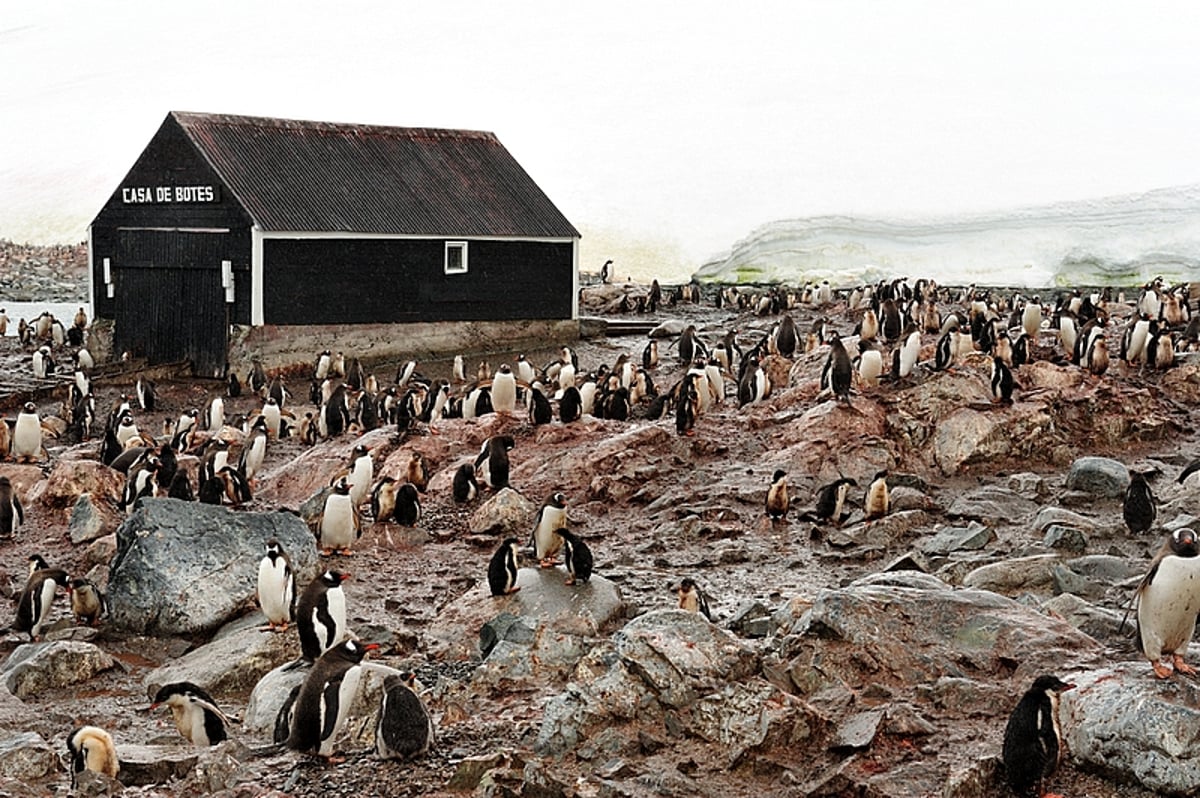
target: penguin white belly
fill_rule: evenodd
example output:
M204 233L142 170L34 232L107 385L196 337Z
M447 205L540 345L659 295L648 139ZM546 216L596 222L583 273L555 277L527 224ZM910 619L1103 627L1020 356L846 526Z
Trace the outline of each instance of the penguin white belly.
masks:
M280 624L289 622L293 585L285 571L286 566L282 558L273 563L270 558L264 558L260 564L257 583L260 606L264 614L270 622Z
M578 389L580 394L581 402L581 413L585 415L593 415L594 404L597 387L595 382L588 381Z
M916 364L919 355L920 347L920 340L916 334L912 334L901 350L900 363L900 377L907 377L911 374Z
M496 412L514 413L516 404L516 385L514 375L501 373L493 379L491 395L493 408Z
M31 631L31 635L34 639L40 636L43 625L48 621L56 591L57 583L52 579L46 579L40 587L39 594L35 596L34 611L34 620Z
M254 438L251 443L251 447L247 455L246 460L245 476L249 479L255 478L265 459L266 437L259 435Z
M696 369L692 369L687 372L693 379L693 383L696 389L697 399L697 414L703 414L708 410L711 399L711 394L708 385L708 379L706 371Z
M862 354L860 362L860 376L865 384L873 387L878 385L880 377L882 373L882 354L877 350L868 350Z
M40 423L35 415L22 413L18 415L14 428L12 438L12 448L11 453L14 458L27 457L35 457L40 453L42 439Z
M1138 621L1143 650L1147 657L1155 661L1164 654L1185 653L1194 633L1200 605L1200 557L1184 557L1168 556L1162 560L1150 584L1143 590L1138 603Z
M536 555L539 560L548 559L557 555L561 548L562 540L555 532L557 529L566 527L566 509L546 506L543 510L542 516L535 530L535 541Z
M321 705L321 721L322 737L318 751L319 755L329 757L334 753L336 740L348 717L351 706L357 694L362 670L361 666L356 665L348 669L344 674L336 695L336 707L329 707L323 690ZM331 712L335 717L331 728L325 720ZM330 728L328 736L323 735L324 728Z
M353 508L349 496L333 496L327 501L320 528L322 548L339 549L349 548L355 541L356 537L353 520Z
M347 479L350 489L350 497L355 507L361 505L370 491L373 475L373 462L369 455L363 455L356 460L354 467Z
M341 588L328 591L326 595L328 613L332 623L332 628L321 633L322 646L326 649L338 644L346 635L347 626L345 594ZM319 628L324 629L324 625L319 623Z

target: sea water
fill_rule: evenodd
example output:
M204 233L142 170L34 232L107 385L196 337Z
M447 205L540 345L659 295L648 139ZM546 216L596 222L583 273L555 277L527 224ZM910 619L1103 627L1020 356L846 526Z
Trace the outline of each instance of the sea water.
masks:
M74 318L79 308L83 307L88 316L89 325L92 319L92 315L90 301L58 302L21 302L9 301L0 296L0 308L7 314L9 321L6 336L16 336L19 324L19 320L23 318L30 323L44 312L50 313L66 327L70 327L74 322Z

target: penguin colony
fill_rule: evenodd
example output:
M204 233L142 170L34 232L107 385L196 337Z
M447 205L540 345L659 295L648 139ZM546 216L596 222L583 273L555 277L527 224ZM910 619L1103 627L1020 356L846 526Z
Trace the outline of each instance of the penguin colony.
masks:
M1121 323L1108 292L1063 294L1052 309L1037 298L1001 297L969 289L957 297L963 308L942 317L936 305L949 297L933 283L899 280L856 289L847 299L860 321L851 333L823 318L801 331L788 311L805 304L831 304L836 298L827 283L796 294L778 288L757 297L724 288L716 300L782 318L744 350L736 329L710 346L693 324L664 349L653 338L641 353L640 366L630 356L585 372L568 346L539 369L520 356L514 366L480 363L470 381L460 364L450 380L427 380L414 360L400 366L394 383L381 388L354 358L326 350L317 356L309 394L314 409L298 411L284 379L254 361L243 379L230 371L226 395L237 400L245 390L262 404L239 416L220 395L165 422L159 436L145 414L156 411L155 385L142 377L98 418L82 324L57 332L53 318L22 325L35 376L50 377L56 368L54 347L73 346L74 376L62 414L71 435L97 441L101 461L126 475L120 506L132 513L143 498L162 496L236 506L248 503L273 441L294 437L306 444L394 424L401 437L421 428L436 435L439 420L524 413L530 425L570 424L587 415L618 421L675 419L678 435L693 437L706 416L735 397L739 409L769 400L774 387L766 363L771 356L792 358L827 348L821 391L853 413L852 396L983 362L994 401L1004 406L1020 400L1019 369L1037 357L1077 366L1095 381L1119 361L1126 372L1170 369L1178 352L1200 348L1200 333L1182 288L1148 283L1133 315ZM288 710L286 742L290 748L330 759L367 655L378 646L356 642L346 624L345 572L327 568L298 596L289 562L277 541L269 541L258 571L257 596L271 630L297 628L308 673ZM350 449L344 472L334 476L313 532L327 556L349 556L363 534L364 503L373 522L418 525L430 467L415 450L401 473L378 475L372 452L360 444ZM1195 532L1185 528L1172 533L1137 591L1137 642L1158 677L1194 671L1183 659L1200 604L1192 570L1199 558ZM528 553L544 568L555 568L562 553L567 585L587 583L595 564L590 546L567 525L566 496L557 491L542 505L524 551L518 538L506 538L486 565L487 586L496 598L517 593L522 554ZM1003 757L1013 791L1040 790L1059 762L1061 746L1056 696L1072 685L1045 675L1022 698L1005 728ZM427 752L436 735L411 673L387 677L375 736L378 757L407 759ZM81 624L98 625L107 607L96 585L36 561L19 599L14 628L39 639L59 589L69 592L72 615ZM228 719L202 687L184 682L161 687L151 707L168 706L180 735L197 746L226 740ZM508 433L485 438L477 455L455 466L451 495L460 505L509 486L517 440ZM45 461L45 436L61 437L62 429L44 425L35 403L27 403L0 436L2 454L20 463ZM115 776L118 770L112 736L95 726L81 726L66 738L74 775L86 769ZM858 482L846 476L815 489L812 508L798 517L820 525L840 525L855 505L847 490ZM1155 500L1144 475L1134 473L1123 514L1132 533L1153 530ZM25 514L16 488L0 476L0 535L18 534ZM790 505L787 474L778 468L765 490L765 516L785 524ZM888 472L878 471L859 505L868 521L889 513ZM681 609L713 618L708 597L690 576L672 587ZM685 375L661 391L652 377L674 348ZM691 299L698 287L665 292L659 287L649 307ZM921 362L922 334L937 335L933 361ZM180 454L197 456L200 466L190 475L175 463ZM1039 342L1044 326L1053 331L1058 347ZM1108 340L1118 341L1119 356L1110 358Z

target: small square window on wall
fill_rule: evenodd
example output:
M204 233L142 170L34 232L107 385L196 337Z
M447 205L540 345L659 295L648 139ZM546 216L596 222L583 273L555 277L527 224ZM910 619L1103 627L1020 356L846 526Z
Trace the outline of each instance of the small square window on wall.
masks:
M444 270L446 274L464 274L468 272L468 258L467 241L447 241L445 245L445 253Z

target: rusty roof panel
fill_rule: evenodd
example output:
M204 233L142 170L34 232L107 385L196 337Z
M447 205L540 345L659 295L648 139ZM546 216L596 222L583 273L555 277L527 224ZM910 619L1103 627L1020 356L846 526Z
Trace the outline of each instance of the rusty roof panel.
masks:
M336 232L446 236L574 237L580 235L492 133L475 131L389 127L194 113L172 112L172 116L261 228L268 232Z

